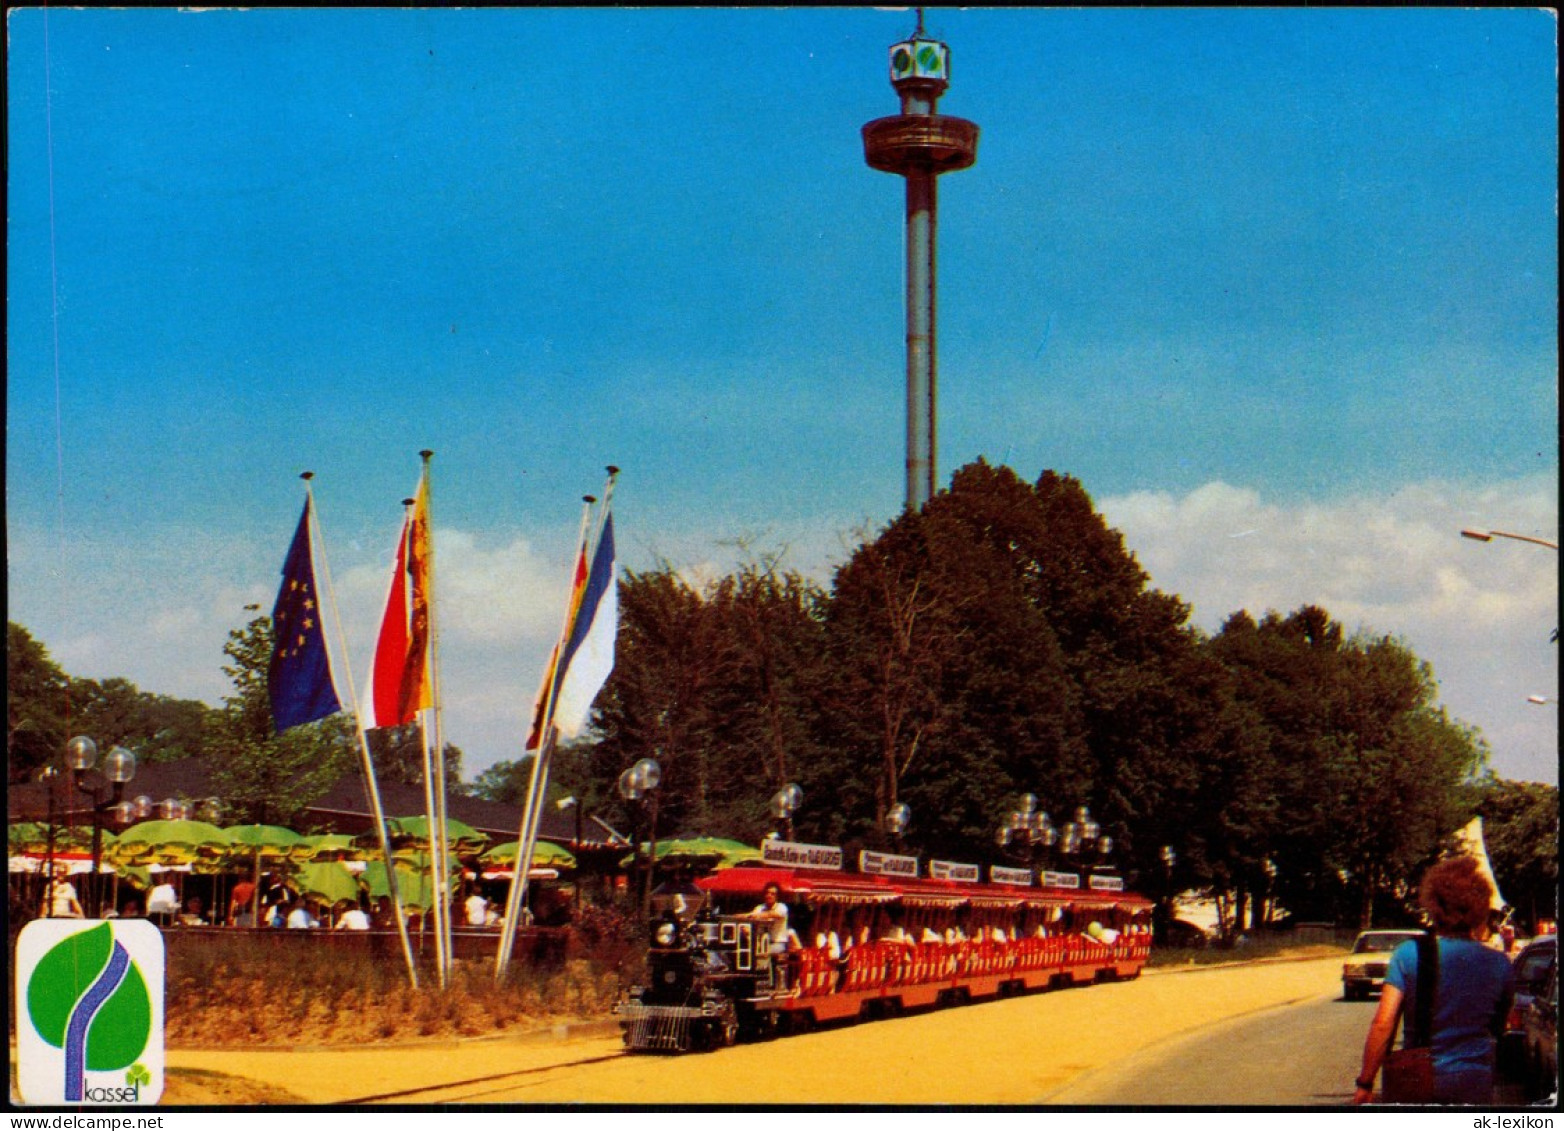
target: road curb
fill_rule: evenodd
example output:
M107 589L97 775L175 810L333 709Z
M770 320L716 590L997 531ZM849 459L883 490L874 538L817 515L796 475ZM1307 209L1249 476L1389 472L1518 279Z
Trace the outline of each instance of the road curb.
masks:
M1339 955L1332 954L1301 956L1271 956L1204 964L1189 964L1181 966L1148 966L1142 969L1142 975L1149 976L1167 974L1183 974L1252 966L1328 960L1343 956L1348 952L1344 949Z

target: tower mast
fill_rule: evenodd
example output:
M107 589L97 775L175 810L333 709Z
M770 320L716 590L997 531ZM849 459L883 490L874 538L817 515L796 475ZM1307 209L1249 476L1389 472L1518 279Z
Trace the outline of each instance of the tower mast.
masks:
M935 492L936 370L935 321L937 206L936 179L940 174L970 167L975 161L979 128L974 122L936 113L937 101L949 86L950 55L948 46L925 35L921 7L914 37L890 47L890 79L901 100L901 113L867 122L861 129L867 165L906 178L906 361L907 403L906 508L920 510Z

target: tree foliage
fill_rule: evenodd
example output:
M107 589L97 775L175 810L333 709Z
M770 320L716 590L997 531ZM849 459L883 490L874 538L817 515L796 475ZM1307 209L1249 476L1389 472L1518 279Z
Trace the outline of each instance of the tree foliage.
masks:
M416 722L398 727L377 728L368 732L369 747L378 780L405 784L420 785L424 782L424 742L422 729ZM443 746L446 778L449 786L455 788L459 782L463 756L460 748L447 741Z
M667 567L624 580L618 664L595 718L601 736L584 774L606 787L639 756L661 761L663 824L751 837L767 827L764 801L784 779L802 782L807 797L797 834L845 844L886 844L885 813L901 800L914 810L906 847L967 860L989 858L995 829L1020 792L1036 793L1059 822L1084 803L1119 844L1119 863L1151 889L1198 884L1228 895L1240 920L1251 897L1268 910L1277 898L1297 914L1367 918L1376 898L1406 898L1410 877L1471 810L1485 751L1479 737L1438 708L1431 671L1396 638L1349 634L1322 609L1234 615L1213 639L1188 626L1188 606L1157 589L1077 480L1049 471L1032 483L980 461L957 470L948 490L861 542L824 594L795 579L752 568L698 590ZM1179 871L1168 878L1158 862L1163 844L1176 847Z
M198 755L204 750L214 725L214 711L204 703L143 692L125 678L86 679L68 676L25 628L8 622L8 746L11 780L21 780L59 753L72 734L90 735L104 751L115 745L127 746L141 761L158 762Z
M1477 800L1474 791L1487 751L1475 732L1451 720L1437 704L1432 670L1394 637L1351 636L1320 607L1306 605L1285 617L1271 611L1258 623L1246 613L1232 615L1210 647L1232 671L1238 694L1263 721L1270 755L1256 760L1254 770L1280 819L1267 837L1284 901L1301 916L1355 917L1363 927L1371 923L1375 899L1386 892L1408 897L1408 878L1436 854L1444 837L1464 822Z
M700 590L666 567L644 573L629 572L620 586L620 632L614 671L598 701L597 724L603 737L586 757L589 777L612 784L623 769L644 757L655 758L663 770L663 784L655 799L660 829L694 833L720 832L757 838L764 831L766 799L810 760L809 700L819 653L818 592L799 577L756 564Z
M1483 818L1485 845L1500 889L1528 933L1536 930L1539 919L1557 919L1559 819L1559 795L1557 786L1495 779L1486 783L1477 814Z
M348 716L340 714L275 734L266 679L273 640L270 616L258 616L230 634L224 652L231 662L221 668L233 683L233 691L226 698L213 739L213 784L226 806L227 819L237 823L267 823L301 827L304 809L344 774L354 770L356 734Z
M49 654L48 650L20 625L8 621L7 674L8 727L8 772L10 781L23 781L59 753L70 736L66 732L69 709L69 678Z

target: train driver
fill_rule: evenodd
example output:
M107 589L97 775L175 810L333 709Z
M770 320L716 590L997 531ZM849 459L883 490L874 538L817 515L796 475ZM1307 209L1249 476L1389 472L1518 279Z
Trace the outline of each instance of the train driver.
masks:
M780 989L785 985L784 959L787 951L788 921L789 913L786 904L781 902L779 885L774 882L768 882L763 889L763 902L755 907L746 917L764 922L769 938L769 951L772 960L773 980Z

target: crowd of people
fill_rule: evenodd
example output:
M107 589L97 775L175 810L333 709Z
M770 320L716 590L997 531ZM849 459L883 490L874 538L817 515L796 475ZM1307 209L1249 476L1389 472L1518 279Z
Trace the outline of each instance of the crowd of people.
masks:
M332 902L295 889L281 873L265 873L258 881L242 880L233 885L224 909L208 909L200 895L183 897L166 875L148 891L144 908L136 895L103 909L103 918L145 918L161 927L255 927L365 931L376 928L394 929L397 923L391 899L384 895L372 899L367 895ZM454 898L452 923L465 928L499 930L505 904L479 881L464 881ZM62 874L45 883L37 914L52 918L86 918L81 896L69 875ZM544 888L533 888L532 900L537 910L526 919L552 925L569 920L569 898L562 893ZM427 926L425 910L408 909L408 928L416 930Z

